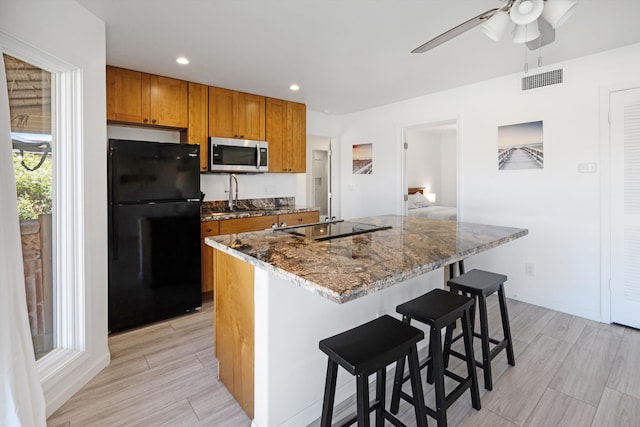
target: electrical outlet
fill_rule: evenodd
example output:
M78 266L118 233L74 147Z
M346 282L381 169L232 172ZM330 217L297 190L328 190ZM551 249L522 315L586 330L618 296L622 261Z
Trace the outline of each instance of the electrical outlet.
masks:
M525 263L525 275L528 276L532 277L535 276L535 264L531 263Z

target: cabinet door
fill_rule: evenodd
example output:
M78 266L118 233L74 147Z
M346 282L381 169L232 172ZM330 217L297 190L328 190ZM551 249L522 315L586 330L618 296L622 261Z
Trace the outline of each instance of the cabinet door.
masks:
M265 140L265 98L261 96L238 92L236 92L234 100L234 137L242 139L248 139L261 141Z
M219 221L203 221L201 225L201 289L202 293L213 291L213 259L214 249L204 243L204 238L208 236L214 236L219 234Z
M223 220L220 221L220 235L246 232L264 230L269 228L278 221L278 215L269 215L271 216L266 216L243 218Z
M306 173L306 107L304 104L288 102L287 109L287 130L289 161L289 172L296 173Z
M150 75L150 108L151 124L179 128L186 128L188 120L188 86L186 81L179 80L155 75Z
M149 123L149 75L144 73L115 67L107 66L106 70L107 86L107 120L112 121L146 124Z
M269 172L305 173L306 169L306 106L303 104L290 102L278 99L268 98L266 104L267 132L266 136L269 143Z
M233 113L234 115L234 91L215 87L209 87L209 132L210 136L234 138Z
M286 119L287 102L280 99L266 98L266 138L269 144L268 158L269 166L269 172L286 172L287 158L286 139L285 135L286 131L285 123Z
M319 211L314 211L310 212L303 212L287 214L282 214L278 216L280 226L286 226L282 224L284 223L288 226L307 224L319 222Z
M208 86L190 82L188 84L188 115L187 140L180 142L191 144L196 144L200 145L200 172L208 172L208 157L209 153L208 134Z

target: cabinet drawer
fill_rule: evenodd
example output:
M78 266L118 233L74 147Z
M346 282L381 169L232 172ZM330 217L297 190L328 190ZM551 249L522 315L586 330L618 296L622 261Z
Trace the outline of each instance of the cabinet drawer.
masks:
M223 220L220 221L220 227L219 231L220 235L262 230L269 228L274 224L278 222L278 215L271 215L269 216L254 217Z
M220 234L219 231L219 225L220 221L212 220L210 221L205 221L201 222L201 238L203 238L209 236L216 236Z
M283 222L290 226L312 223L319 221L319 211L313 211L311 212L304 212L287 214L283 214L279 215L278 220L279 225L283 227Z

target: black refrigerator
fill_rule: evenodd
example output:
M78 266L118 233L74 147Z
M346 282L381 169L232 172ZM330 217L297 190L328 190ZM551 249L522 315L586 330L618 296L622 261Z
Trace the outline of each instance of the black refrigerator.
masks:
M191 311L201 306L200 203L199 146L110 139L108 143L109 241L108 322L110 332L120 331Z

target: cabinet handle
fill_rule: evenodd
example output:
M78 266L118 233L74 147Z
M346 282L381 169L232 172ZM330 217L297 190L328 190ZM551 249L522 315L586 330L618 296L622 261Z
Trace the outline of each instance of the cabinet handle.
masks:
M143 121L145 123L149 122L148 121L148 118L144 118Z
M155 124L156 123L156 119L152 119L152 123Z

